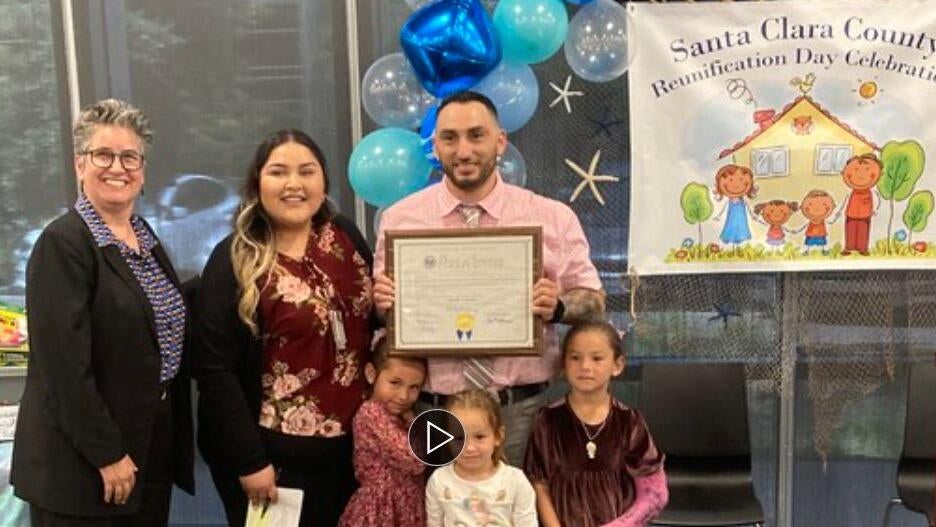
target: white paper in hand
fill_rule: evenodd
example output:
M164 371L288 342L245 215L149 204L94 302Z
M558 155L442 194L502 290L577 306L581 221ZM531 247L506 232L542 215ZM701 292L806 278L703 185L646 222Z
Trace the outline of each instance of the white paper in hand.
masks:
M298 527L302 508L303 490L278 487L277 492L278 498L276 503L270 503L265 512L262 506L254 506L248 502L247 518L244 527Z

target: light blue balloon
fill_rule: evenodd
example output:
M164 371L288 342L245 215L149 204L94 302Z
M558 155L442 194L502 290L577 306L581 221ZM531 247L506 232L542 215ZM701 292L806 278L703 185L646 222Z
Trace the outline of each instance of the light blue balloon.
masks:
M363 138L354 149L349 160L348 171L350 183L356 194L375 207L387 207L402 198L424 187L428 181L432 167L423 154L419 135L414 132L399 128L385 128L374 131Z
M498 165L498 169L503 180L507 183L522 187L525 186L527 178L525 161L522 155L519 151L513 144L508 142L506 149L504 153L499 160Z
M508 132L513 132L525 125L536 111L539 99L539 91L537 79L532 69L528 65L521 63L509 63L503 61L473 89L487 96L494 104L498 111L501 126Z
M494 27L502 46L503 60L531 64L541 62L549 58L559 49L566 37L568 26L568 16L565 5L559 0L500 0L495 8L493 16Z
M595 0L581 8L573 17L570 23L564 49L567 62L572 70L582 79L593 82L607 82L620 76L628 69L628 53L625 8L612 0Z

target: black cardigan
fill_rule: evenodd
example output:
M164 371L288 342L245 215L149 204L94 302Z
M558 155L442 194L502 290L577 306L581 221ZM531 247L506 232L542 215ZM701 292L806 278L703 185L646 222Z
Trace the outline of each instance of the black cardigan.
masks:
M231 258L232 234L216 246L205 267L194 305L194 337L193 374L198 384L198 446L207 463L221 467L227 472L245 475L256 472L270 463L257 429L262 398L261 376L262 372L262 343L239 318L237 310L238 286ZM345 217L338 215L331 222L348 235L370 269L373 259L371 250L356 226ZM262 325L258 311L258 324Z

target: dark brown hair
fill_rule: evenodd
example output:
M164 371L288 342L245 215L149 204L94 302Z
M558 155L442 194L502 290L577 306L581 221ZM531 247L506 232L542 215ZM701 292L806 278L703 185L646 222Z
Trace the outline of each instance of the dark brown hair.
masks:
M616 360L624 356L623 341L619 332L612 324L601 320L587 320L574 324L568 331L563 339L561 348L562 352L561 358L564 364L568 352L569 346L574 337L580 334L588 332L596 332L602 334L606 339L613 353L613 358Z

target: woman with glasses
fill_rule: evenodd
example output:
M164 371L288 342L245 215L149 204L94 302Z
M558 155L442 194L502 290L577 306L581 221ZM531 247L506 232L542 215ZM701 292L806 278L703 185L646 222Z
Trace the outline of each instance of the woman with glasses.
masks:
M194 306L194 334L193 373L199 388L199 445L224 504L230 525L244 525L248 500L258 506L276 500L278 487L301 488L304 494L300 526L334 526L356 487L352 464L351 419L364 398L363 366L369 358L371 310L370 249L353 223L334 212L327 199L328 181L325 157L315 142L302 131L284 130L274 133L258 146L248 170L241 203L234 218L234 232L217 246L207 262Z
M146 150L153 136L147 119L135 106L108 98L83 109L73 129L79 196L73 208L46 227L34 246L27 268L26 298L30 352L25 390L21 401L15 437L11 478L16 495L29 503L32 526L108 526L167 525L172 482L190 492L194 491L192 430L189 385L183 352L188 316L179 279L151 227L134 212L134 203L143 188Z

